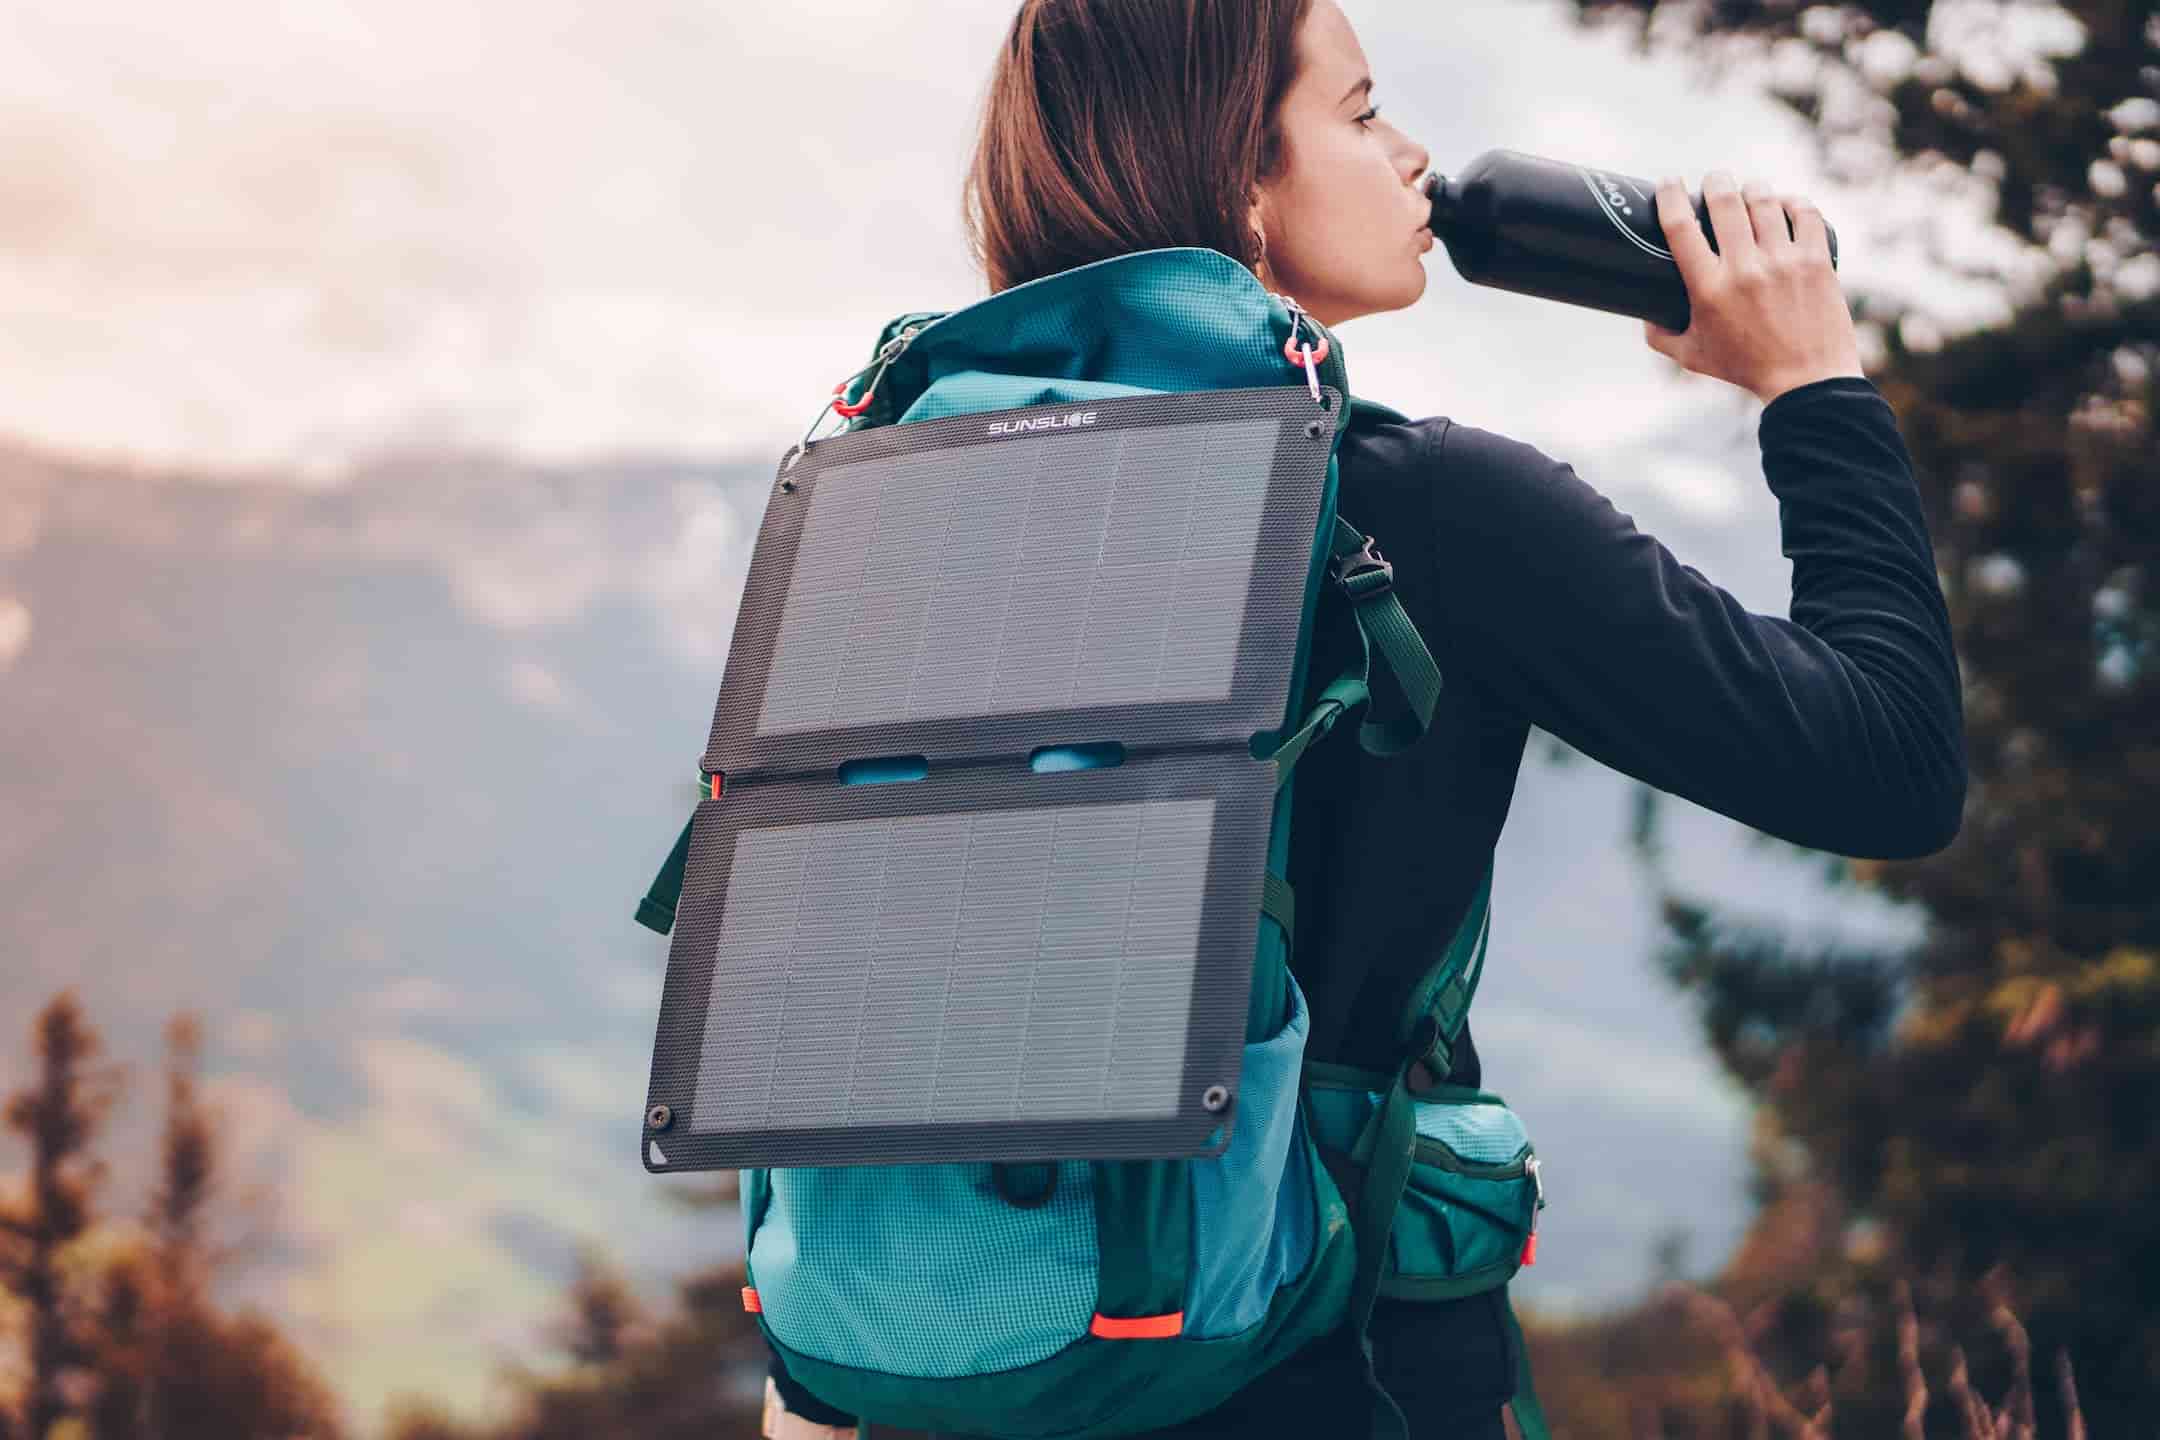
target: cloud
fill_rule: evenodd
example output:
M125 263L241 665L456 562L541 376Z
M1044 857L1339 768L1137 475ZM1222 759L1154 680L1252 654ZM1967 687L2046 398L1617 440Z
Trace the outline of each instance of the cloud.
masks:
M410 975L399 979L375 993L371 998L372 1007L386 1014L444 1016L467 1014L470 1007L459 991L432 976Z
M1728 519L1738 514L1742 508L1741 477L1731 466L1721 466L1682 456L1662 458L1649 470L1649 486L1692 518L1709 521Z
M621 1056L582 1049L558 1048L521 1057L521 1063L528 1076L552 1102L549 1113L567 1116L585 1116L605 1119L633 1113L641 1102L648 1077L643 1068L625 1069Z
M508 665L505 676L505 685L511 697L523 705L548 712L559 712L566 709L571 701L561 679L545 665L529 659L519 659Z

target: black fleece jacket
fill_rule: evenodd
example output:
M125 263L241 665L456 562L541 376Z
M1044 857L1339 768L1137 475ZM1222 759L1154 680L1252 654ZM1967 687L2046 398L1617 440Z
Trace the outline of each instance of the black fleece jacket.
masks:
M1838 376L1774 397L1758 420L1764 477L1779 500L1784 554L1792 560L1791 618L1755 613L1647 534L1572 468L1529 445L1442 416L1400 424L1357 413L1342 443L1340 513L1372 536L1394 568L1394 589L1440 667L1444 685L1430 732L1405 754L1382 759L1363 752L1346 720L1298 762L1290 871L1298 911L1293 963L1313 1008L1310 1054L1389 1069L1401 995L1455 932L1503 827L1532 724L1612 768L1788 841L1853 857L1912 858L1944 849L1959 828L1966 785L1960 674L1920 498L1893 411L1869 380ZM1347 605L1330 596L1316 631L1307 693L1315 693L1358 656ZM1405 704L1386 680L1373 702L1384 714ZM1455 1070L1458 1083L1479 1083L1474 1051Z

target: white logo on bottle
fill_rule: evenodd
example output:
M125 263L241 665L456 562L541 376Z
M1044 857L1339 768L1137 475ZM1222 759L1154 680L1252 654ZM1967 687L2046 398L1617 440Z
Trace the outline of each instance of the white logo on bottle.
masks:
M1628 188L1606 174L1576 167L1599 207L1625 239L1636 248L1657 258L1670 260L1674 258L1669 250L1644 235L1636 222L1636 215L1628 197Z

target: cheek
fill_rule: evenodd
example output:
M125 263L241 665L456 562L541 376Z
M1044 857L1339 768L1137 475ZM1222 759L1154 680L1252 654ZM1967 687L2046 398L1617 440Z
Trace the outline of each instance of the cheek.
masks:
M1320 260L1346 260L1370 254L1407 234L1400 182L1377 143L1353 129L1329 144L1312 147L1300 157L1303 170L1299 184L1300 251Z
M1372 181L1355 146L1338 145L1313 145L1298 155L1298 173L1290 191L1290 235L1285 235L1298 255L1323 262L1353 247L1372 217Z

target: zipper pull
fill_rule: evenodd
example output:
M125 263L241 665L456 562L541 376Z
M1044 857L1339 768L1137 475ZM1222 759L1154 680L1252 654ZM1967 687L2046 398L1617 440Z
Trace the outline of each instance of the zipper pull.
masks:
M1545 1205L1545 1194L1539 1159L1533 1154L1525 1160L1525 1169L1532 1179L1535 1187L1535 1201L1532 1212L1529 1230L1519 1263L1524 1267L1536 1264L1538 1213Z
M1300 342L1299 333L1308 317L1294 298L1284 295L1276 295L1292 319L1292 330L1283 348L1285 357L1293 365L1301 364L1305 370L1309 392L1316 405L1323 402L1316 366L1328 358L1331 346L1325 335L1321 334L1317 353L1309 340Z

